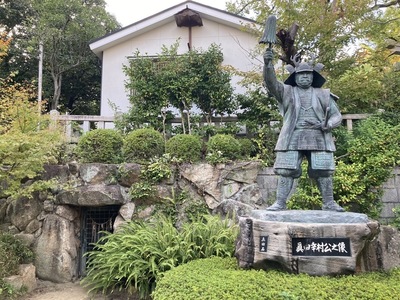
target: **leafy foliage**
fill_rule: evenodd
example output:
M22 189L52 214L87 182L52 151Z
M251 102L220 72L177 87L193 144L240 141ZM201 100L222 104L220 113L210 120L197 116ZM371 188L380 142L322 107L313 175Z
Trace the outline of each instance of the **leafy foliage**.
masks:
M200 160L202 152L202 141L198 136L185 134L178 134L169 139L166 143L166 152L172 156L183 162L195 162Z
M294 24L298 24L293 47L301 56L303 60L310 60L314 59L326 66L322 74L328 79L327 86L342 99L340 106L343 113L351 113L376 112L376 109L398 110L398 98L399 85L398 76L394 66L399 63L400 57L389 48L394 46L388 44L388 40L398 41L400 36L400 23L399 12L396 1L385 0L373 3L368 0L326 1L316 2L312 0L296 1L265 1L235 0L227 4L228 10L241 15L254 18L262 25L258 26L252 26L249 30L257 30L257 36L261 38L266 20L269 15L277 15L277 28L280 33L285 32L288 38L290 29ZM291 63L284 52L289 46L278 42L274 49L284 63ZM254 76L252 71L246 76L255 85L259 86L261 80ZM257 47L251 55L260 56L265 47ZM283 68L277 71L282 80L287 77ZM257 100L257 88L253 88L253 94ZM259 109L255 100L255 110Z
M18 83L37 81L37 72L39 43L43 43L43 99L51 99L49 104L51 108L60 109L61 105L77 114L98 112L98 106L100 99L101 60L88 48L89 41L104 35L120 27L114 17L107 13L104 0L90 0L86 1L72 0L67 2L58 0L43 1L37 0L22 0L14 1L6 0L1 3L0 16L0 22L12 38L8 53L0 66L0 74L4 76L13 75Z
M38 43L43 43L44 55L44 69L50 74L53 85L53 92L50 104L52 109L57 109L61 94L62 78L63 74L70 71L79 66L85 65L86 68L90 69L88 62L92 59L94 55L87 46L88 42L92 39L97 38L113 30L118 28L115 18L108 14L105 9L105 3L97 0L92 0L83 2L79 0L71 0L67 2L58 0L53 0L49 1L33 1L32 4L35 14L33 18L27 18L27 28L32 28L30 33L33 37L31 41L37 48ZM99 71L99 66L97 63L97 69Z
M394 216L393 220L391 221L391 225L395 227L399 230L400 230L400 206L396 206L396 207L392 209Z
M302 168L302 176L299 178L296 191L291 197L287 204L288 209L301 209L299 210L308 209L312 210L316 209L320 209L322 205L322 199L319 191L314 180L308 177L307 170L307 163L304 161L301 166Z
M164 217L160 216L147 223L141 222L129 222L114 234L106 233L95 246L94 250L88 253L89 262L87 276L83 280L83 284L90 287L90 291L100 291L104 293L118 289L125 289L131 292L135 291L143 298L150 294L163 273L179 265L195 259L215 256L228 257L233 255L234 243L237 233L237 226L231 226L229 220L222 221L218 216L206 215L191 223L184 224L181 230L176 229L171 221Z
M377 299L382 300L398 298L400 294L398 283L400 276L400 270L396 269L388 273L380 273L376 272L336 277L321 276L321 277L310 276L306 274L290 274L276 271L250 270L239 269L236 259L215 257L192 261L168 271L158 280L156 288L152 295L154 300L163 300L172 299L181 300L204 299L216 300L223 299L248 300L286 300L290 299L303 300L313 299L328 300L355 299Z
M31 250L19 240L12 235L0 232L0 265L2 266L0 269L0 278L3 278L7 276L17 274L19 264L32 262L34 257L32 250Z
M81 137L78 142L77 146L76 151L78 158L81 162L88 163L108 163L112 164L121 162L122 154L121 149L123 144L123 139L122 135L118 132L112 129L96 129L88 132Z
M159 123L159 115L162 115L162 122L164 126L167 115L166 107L174 107L179 111L182 118L182 134L191 133L191 110L195 104L201 110L207 121L211 123L211 117L215 114L225 114L234 111L233 90L230 84L230 74L220 66L223 59L221 49L213 44L205 51L194 49L182 55L178 55L179 41L169 48L163 45L162 50L157 59L143 56L138 50L128 66L124 66L124 72L129 78L126 88L131 91L130 100L132 107L128 114L135 118L131 121L139 125L144 120L154 126Z
M375 113L378 109L383 108L380 100L383 88L383 75L382 71L368 64L364 64L349 69L333 84L338 87L337 89L337 93L340 98L340 106L342 113L355 113L359 112L368 113ZM368 79L368 85L365 84Z
M268 96L267 91L260 85L255 86L251 84L247 84L243 83L246 88L246 93L238 96L239 110L237 114L238 120L242 123L246 125L246 128L249 133L256 133L260 127L271 127L271 122L281 120L281 116L279 114L277 105L277 101L272 97ZM262 78L257 79L261 82ZM245 76L244 74L241 75Z
M272 166L275 160L275 153L274 151L276 143L278 139L278 135L276 130L272 127L268 125L263 125L265 126L260 127L257 131L252 139L256 146L256 157L260 159L268 166Z
M155 157L160 157L164 153L165 147L165 142L163 137L161 133L151 128L139 128L127 134L125 138L124 144L122 150L125 162L144 162L149 159Z
M365 120L359 121L352 134L340 139L346 143L339 147L341 153L337 160L337 164L334 179L334 196L337 202L348 210L364 213L373 218L379 217L382 204L381 199L383 192L382 184L390 178L394 166L399 165L400 161L400 142L399 125L394 126L387 123L383 120L381 115L375 115ZM320 195L314 184L309 184L311 180L307 178L305 166L302 175L299 181L298 188L291 201L289 207L293 208L310 209L320 205L321 201Z
M34 88L30 85L24 85L15 83L12 77L8 77L6 78L0 78L0 87L2 92L0 95L0 134L6 133L13 128L17 129L20 131L25 132L36 129L38 120L37 114L41 111L42 108L37 106L37 103L28 101L33 98L35 93Z
M11 41L12 40L8 37L7 36L7 32L3 31L0 31L0 63L5 55L6 57L6 55L8 51L9 45Z
M34 255L31 249L25 245L19 240L12 235L0 232L0 297L2 299L15 299L19 295L18 291L15 291L14 288L7 284L2 280L5 277L17 274L19 265L23 263L29 263L33 261Z
M172 166L174 159L167 153L160 157L152 158L150 159L149 163L145 164L141 170L140 181L135 183L131 186L129 190L129 194L132 200L155 200L156 196L156 185L165 179L169 179L173 173Z
M250 158L255 155L256 151L256 147L254 143L251 139L245 138L239 138L238 140L240 144L241 154L240 152L240 157L245 158Z
M207 143L207 153L206 160L211 163L219 163L226 162L230 160L234 160L239 158L241 153L241 145L235 137L231 135L227 134L218 134L211 137Z
M171 167L174 159L167 153L158 158L154 158L150 159L149 163L142 168L140 177L148 182L152 183L156 183L161 182L161 180L170 178L173 172Z
M2 197L22 195L30 196L31 191L48 188L53 182L37 180L31 185L25 184L28 180L36 177L43 169L43 164L56 163L59 149L62 144L62 136L56 125L58 124L51 123L48 117L40 114L41 108L35 103L29 101L31 89L17 84L4 86L4 93L0 95L0 106L1 110L0 129L0 180L3 188L1 192ZM4 82L0 80L0 85Z

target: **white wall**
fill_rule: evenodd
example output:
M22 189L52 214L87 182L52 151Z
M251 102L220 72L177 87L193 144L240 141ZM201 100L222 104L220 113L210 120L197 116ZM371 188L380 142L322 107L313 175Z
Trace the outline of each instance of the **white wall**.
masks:
M128 65L128 58L138 49L142 55L156 55L160 53L163 45L169 46L175 43L178 38L181 38L180 43L179 53L185 53L188 49L187 45L189 41L189 29L185 27L178 28L174 21L148 32L133 39L108 49L103 52L103 62L101 112L101 116L110 116L115 115L108 102L112 102L124 112L129 107L129 103L126 90L124 86L126 78L122 69L123 65ZM213 42L221 46L224 56L224 65L231 65L238 69L245 71L251 70L256 66L260 67L260 61L251 59L248 54L257 44L258 38L254 37L249 34L237 29L222 25L210 20L203 18L203 27L192 27L192 44L194 48L206 50ZM239 87L235 92L240 92ZM234 77L233 82L238 80Z

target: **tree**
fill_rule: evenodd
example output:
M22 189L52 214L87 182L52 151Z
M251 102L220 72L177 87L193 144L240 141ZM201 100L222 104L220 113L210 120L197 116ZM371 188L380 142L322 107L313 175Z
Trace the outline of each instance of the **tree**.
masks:
M101 62L89 49L89 41L119 28L116 20L105 11L105 2L101 0L92 0L88 1L78 0L69 1L49 0L42 1L36 0L2 0L0 4L0 23L7 32L13 38L6 56L0 66L0 76L4 78L12 73L14 82L22 83L27 82L37 82L38 72L38 50L39 40L44 43L43 98L51 100L51 109L62 104L67 109L77 114L84 113L90 114L99 112L101 73Z
M27 15L32 12L31 9L32 8L30 0L2 0L0 3L0 16L1 24L4 28L6 32L12 31L16 26L20 25L25 19Z
M63 141L61 131L60 132L55 124L51 124L47 116L41 114L43 107L38 107L37 103L29 100L38 93L32 85L26 84L15 83L12 77L0 78L0 187L0 198L13 197L22 195L30 196L32 192L49 187L50 182L41 180L36 181L32 184L28 184L29 180L35 178L44 168L44 164L56 161L58 156L58 150ZM6 55L7 49L7 41L0 40L0 61L2 56Z
M313 53L319 62L325 65L324 74L328 80L326 86L331 88L332 92L339 95L341 99L339 105L344 107L344 113L366 112L384 106L384 74L392 71L393 61L398 59L389 56L386 40L391 37L396 39L399 35L400 12L396 6L397 1L346 0L342 1L314 1L310 0L284 1L277 0L265 1L235 0L227 6L230 11L247 16L256 16L257 21L263 24L269 15L273 14L277 16L278 23L277 28L286 30L296 23L299 27L295 41L296 47L304 60L311 60ZM264 27L260 26L257 33L261 38ZM273 48L278 52L283 52L278 45Z
M368 35L373 34L383 13L379 8L391 5L395 5L397 1L382 1L382 4L377 4L377 1L363 0L329 1L297 0L299 1L281 1L277 0L267 1L236 0L228 5L228 9L233 12L238 14L256 16L256 20L263 24L269 15L274 14L278 16L278 29L285 29L290 27L293 23L297 23L300 29L298 33L296 41L298 48L306 52L311 51L315 53L323 64L330 68L334 61L338 58L346 55L345 48L353 43L357 39L364 38ZM259 28L259 35L261 38L261 31L265 28Z
M44 165L50 163L57 161L58 153L59 148L62 142L62 137L61 133L56 126L49 126L48 116L39 114L37 104L29 101L31 94L35 92L31 87L8 83L3 86L4 80L0 79L0 86L2 92L0 99L0 111L2 112L0 122L0 183L2 188L0 192L0 197L4 198L22 196L30 196L33 191L45 189L49 187L52 182L38 180L31 184L27 184L29 180L37 177L39 173L44 170Z
M90 40L103 35L118 27L116 20L105 11L105 1L101 0L72 0L68 1L56 0L44 0L46 1L33 0L33 7L35 14L30 18L26 22L27 27L33 29L29 32L34 37L31 41L32 49L36 49L41 42L44 47L44 68L51 76L53 87L53 94L50 103L51 109L57 109L60 101L63 77L67 72L72 73L79 67L83 66L93 59L94 54L90 50L88 44Z
M100 115L101 84L101 62L99 58L93 54L91 54L86 61L69 72L65 72L63 79L63 88L61 92L61 97L60 99L70 113L76 115L82 114L93 115Z
M156 125L159 114L164 115L167 108L172 106L180 112L182 120L183 133L190 132L190 115L192 109L196 104L208 122L211 122L211 117L217 114L231 113L234 109L233 90L230 84L230 73L223 69L221 65L223 58L221 50L218 46L212 45L205 51L194 49L181 55L177 54L178 42L170 47L163 46L161 53L157 58L143 56L138 50L128 66L124 66L124 71L129 79L126 85L127 90L131 91L130 98L132 105L131 114L138 118L134 120L140 124L146 122Z
M0 32L0 63L5 55L6 56L9 46L11 39L7 37L7 33L5 32Z
M232 95L233 95L233 89L231 83L231 74L225 69L221 65L223 61L223 55L220 48L216 45L212 44L207 51L203 52L196 50L189 52L189 65L186 67L191 69L198 80L198 84L194 92L194 102L201 110L208 124L211 125L211 118L216 115L220 115L233 113L235 106Z

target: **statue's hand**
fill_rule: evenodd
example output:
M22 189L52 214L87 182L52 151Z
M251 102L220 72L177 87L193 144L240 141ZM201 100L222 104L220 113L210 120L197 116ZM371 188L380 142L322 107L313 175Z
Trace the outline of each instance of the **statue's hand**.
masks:
M325 122L321 124L321 130L324 132L330 132L332 129L332 125L329 121L326 123L326 127L325 124Z
M308 120L305 121L308 126L308 128L313 129L320 129L324 132L328 132L332 130L332 126L330 122L327 122L326 126L325 127L325 122L315 122Z
M322 124L323 123L314 121L308 120L303 121L303 124L300 124L310 129L320 129L322 128Z
M271 48L267 48L264 54L264 63L267 65L272 62L273 58L274 58L274 54L272 49Z

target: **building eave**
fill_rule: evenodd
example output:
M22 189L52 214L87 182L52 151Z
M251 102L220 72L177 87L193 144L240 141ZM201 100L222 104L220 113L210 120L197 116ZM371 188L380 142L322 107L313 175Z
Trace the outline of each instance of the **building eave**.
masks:
M181 3L146 18L122 28L116 31L94 40L89 44L90 48L98 57L102 57L103 51L128 40L130 40L140 35L169 23L175 21L174 15L178 12L186 8L189 8L198 12L202 18L210 20L231 27L239 29L242 28L246 24L257 23L253 20L246 18L218 9L192 1L186 1Z

